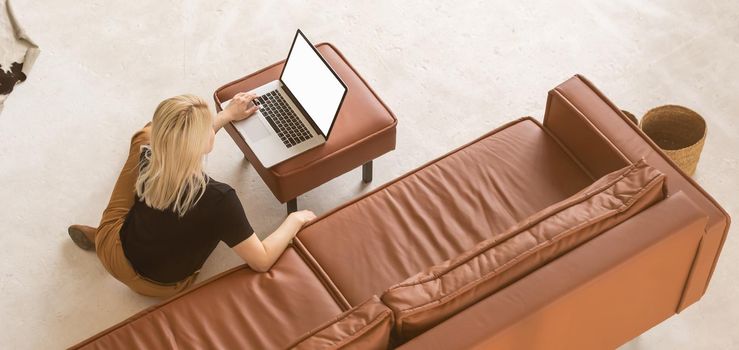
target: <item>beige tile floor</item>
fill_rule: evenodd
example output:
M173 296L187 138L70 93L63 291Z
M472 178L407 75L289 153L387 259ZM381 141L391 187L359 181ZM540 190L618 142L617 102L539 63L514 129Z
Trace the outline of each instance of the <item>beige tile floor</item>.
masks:
M709 134L696 178L735 217L739 217L737 194L739 135L739 2L731 0L701 1L570 1L566 2L496 1L436 2L427 1L293 2L167 0L163 1L53 1L13 0L19 20L43 50L29 79L9 97L0 121L0 347L10 349L42 349L69 346L153 304L154 300L133 294L105 273L93 254L78 250L64 232L69 223L96 223L125 155L129 134L148 121L158 100L187 91L207 97L221 84L285 57L295 27L303 28L312 40L334 42L400 117L397 150L375 162L375 180L369 188L360 185L358 169L300 197L300 206L321 213L505 122L524 115L542 116L547 91L576 72L587 75L618 105L639 115L654 105L677 103L692 107L708 118ZM624 346L629 349L739 349L739 281L739 237L730 233L707 295L698 303ZM212 177L234 185L257 232L270 232L284 215L284 208L273 197L225 133L221 133L207 167ZM204 267L203 279L239 263L237 256L220 245Z

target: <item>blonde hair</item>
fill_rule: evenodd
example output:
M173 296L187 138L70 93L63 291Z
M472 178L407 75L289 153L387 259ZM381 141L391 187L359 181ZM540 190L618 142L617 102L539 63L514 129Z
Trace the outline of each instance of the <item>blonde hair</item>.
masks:
M210 142L210 133L212 129L212 116L205 101L195 95L181 95L164 100L158 106L152 119L151 141L142 163L135 187L137 196L150 207L161 210L171 209L181 217L198 203L204 192L209 179L203 170L204 153Z

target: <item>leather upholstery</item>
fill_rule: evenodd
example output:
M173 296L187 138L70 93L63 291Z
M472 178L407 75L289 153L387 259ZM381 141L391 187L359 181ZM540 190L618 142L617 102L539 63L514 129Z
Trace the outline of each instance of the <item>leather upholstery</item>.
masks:
M730 218L712 197L674 165L655 144L621 113L619 109L585 78L577 75L550 91L543 125L593 178L643 158L667 177L666 186L668 198L484 300L408 342L401 348L424 349L430 346L452 349L483 348L535 348L558 349L585 348L615 348L697 301L705 291L729 228ZM445 338L450 333L460 334L456 339Z
M408 278L474 248L479 243L514 229L516 225L562 203L608 173L646 159L646 163L665 175L667 198L639 212L650 201L634 202L634 215L580 245L574 244L552 254L558 257L531 271L526 258L514 257L524 272L484 293L483 297L430 323L449 317L399 347L403 349L532 348L560 349L583 348L615 348L698 300L705 290L728 229L729 217L709 195L682 173L595 88L578 75L550 92L544 126L528 117L503 126L458 149L320 217L303 230L269 273L258 274L243 266L216 277L157 306L148 309L78 345L89 348L282 348L288 346L371 347L386 343L392 313L371 297ZM403 338L391 335L390 348ZM340 151L321 162L347 155Z
M395 129L397 120L392 112L382 101L335 47L327 43L317 44L317 49L345 83L348 90L329 139L324 145L317 147L268 169L264 168L231 123L225 127L228 132L278 200L285 202L294 198L395 148ZM283 60L259 71L225 85L216 90L214 97L217 109L220 110L220 102L231 99L236 93L248 91L274 80L278 79L284 65Z
M621 111L584 77L577 75L550 91L543 125L587 168L591 170L593 176L600 176L604 171L620 168L626 162L634 162L642 158L667 176L667 194L671 195L682 191L708 215L708 225L701 241L696 263L693 267L689 284L679 309L681 310L699 299L705 292L727 234L730 222L730 218L720 205L694 181L680 170L649 138L623 115ZM577 141L587 139L587 144Z
M393 323L393 313L380 300L376 295L368 300L338 316L334 319L309 332L287 348L299 350L354 348L361 349L385 349L389 346L390 334Z
M144 311L121 324L105 331L77 346L86 349L276 349L283 348L301 335L340 314L342 310L310 268L301 259L295 250L290 247L268 273L257 273L243 266L220 275L159 305Z
M458 255L472 247L479 242L505 230L540 210L570 196L592 182L534 119L525 118L506 125L455 151L421 167L359 199L351 202L318 219L299 233L298 238L310 254L329 276L351 305L355 305L428 267Z
M680 300L700 238L704 232L707 217L684 193L680 192L658 203L492 295L475 304L399 347L399 350L454 349L536 349L559 350L582 349L614 349L649 329L675 312Z
M622 222L643 209L664 198L664 175L641 161L605 176L575 195L549 207L520 222L507 231L479 243L473 248L454 258L432 267L388 289L381 297L382 301L394 311L396 335L403 341L411 338L529 273L604 231Z

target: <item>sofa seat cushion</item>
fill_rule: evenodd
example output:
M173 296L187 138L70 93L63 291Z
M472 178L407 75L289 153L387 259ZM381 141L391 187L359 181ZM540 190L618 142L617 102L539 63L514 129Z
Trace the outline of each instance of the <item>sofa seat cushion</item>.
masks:
M383 304L377 296L373 297L309 332L293 343L287 348L298 350L353 348L360 349L384 349L388 348L393 321L393 312Z
M342 313L342 310L310 268L306 265L294 249L289 248L268 273L257 273L245 266L227 272L165 302L145 310L125 321L89 339L77 346L87 349L174 349L181 348L204 349L268 349L283 348L308 331Z
M504 233L479 243L473 248L454 258L432 267L387 290L381 297L382 301L393 310L396 320L396 333L401 340L407 340L426 330L574 248L664 198L664 175L642 161L608 174L574 196L553 205L519 223Z
M479 139L413 171L359 199L348 203L323 216L302 230L297 237L351 305L355 305L428 267L458 255L472 247L477 243L504 231L518 222L548 206L565 199L593 182L544 129L533 118L525 118L510 123L487 134Z

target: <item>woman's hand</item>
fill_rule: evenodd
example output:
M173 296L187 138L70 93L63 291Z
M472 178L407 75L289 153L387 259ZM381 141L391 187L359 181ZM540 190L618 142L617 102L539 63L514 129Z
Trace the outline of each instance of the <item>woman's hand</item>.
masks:
M245 119L250 116L254 114L259 108L257 105L253 104L253 100L258 97L256 94L250 93L237 93L233 98L229 104L224 111L227 116L228 121L239 121Z
M301 228L306 224L312 220L316 218L316 216L312 211L308 210L300 210L302 211L297 211L289 214L287 218L293 220L297 223L298 223Z
M245 119L255 113L259 108L258 106L253 104L253 100L259 96L251 93L240 93L235 95L227 107L215 116L213 122L213 126L215 133L229 122L238 121Z

